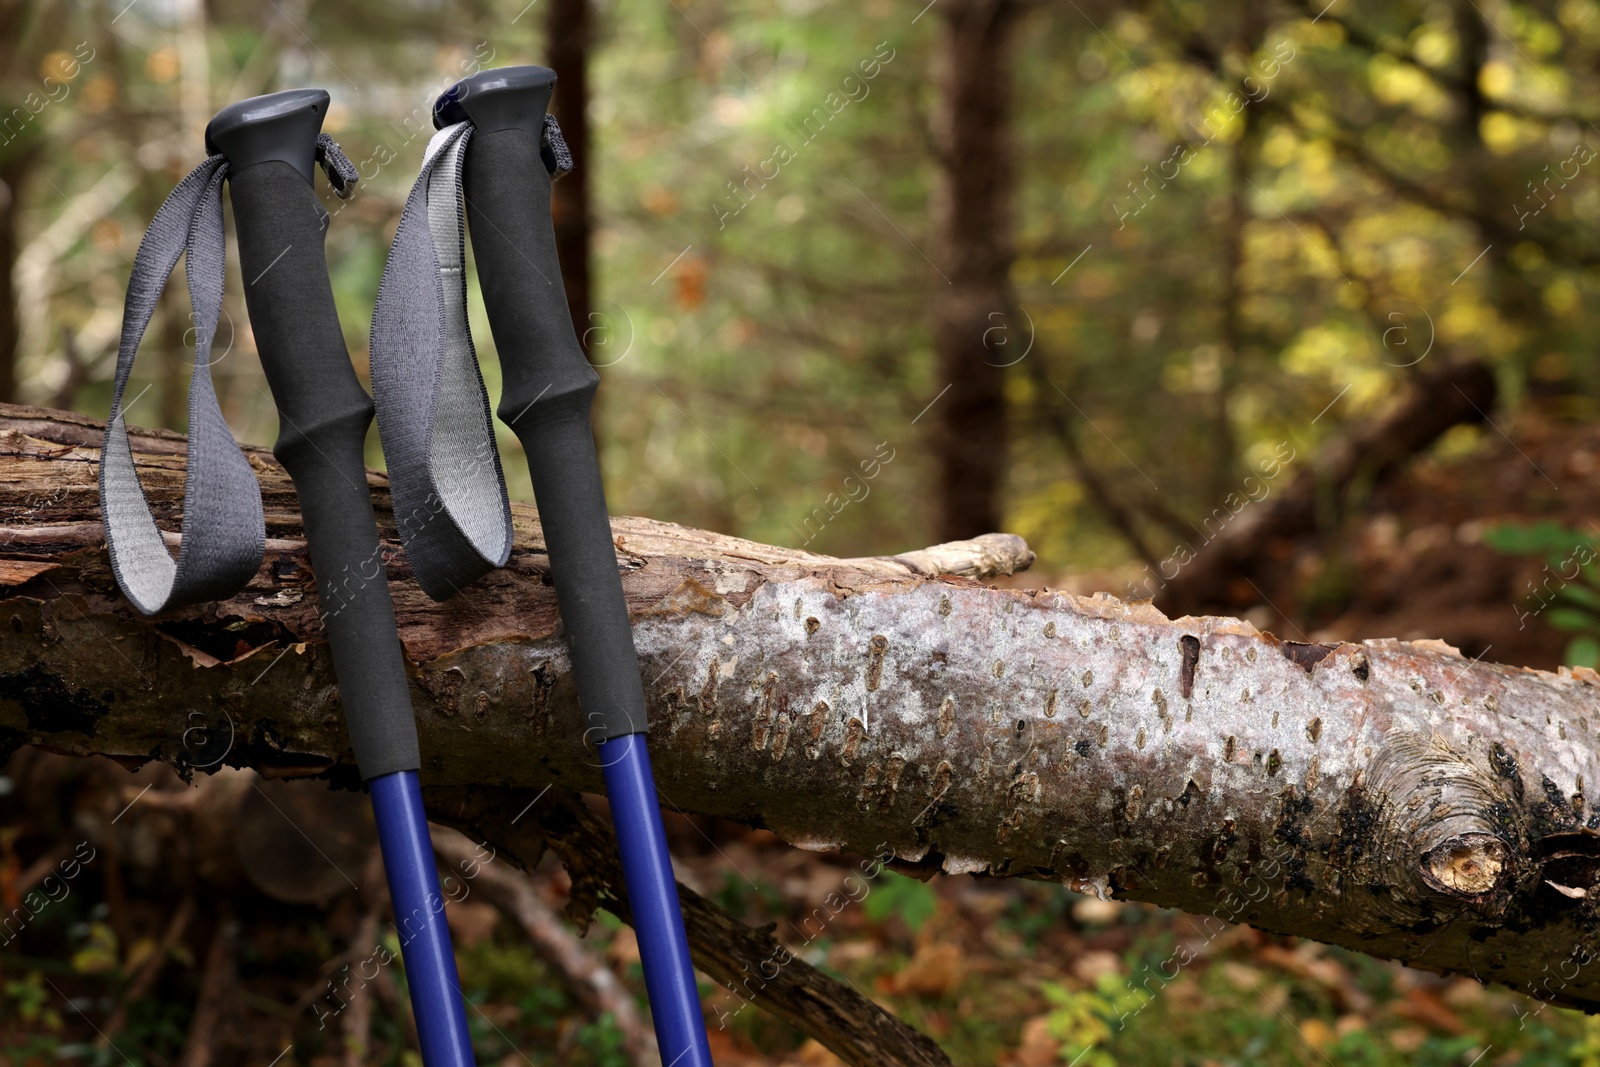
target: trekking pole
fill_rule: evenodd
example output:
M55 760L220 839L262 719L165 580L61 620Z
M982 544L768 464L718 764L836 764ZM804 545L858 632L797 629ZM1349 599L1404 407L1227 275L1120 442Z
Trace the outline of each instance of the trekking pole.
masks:
M430 595L441 599L509 557L512 527L489 412L465 317L463 199L485 303L502 366L503 394L498 413L520 438L527 459L585 725L584 741L597 744L662 1061L672 1067L709 1067L711 1060L646 743L647 711L590 424L590 405L599 379L579 345L564 294L555 247L550 202L552 179L573 166L557 125L545 114L556 76L550 69L526 65L480 72L447 90L434 105L435 134L397 231L373 318L373 384L401 533L418 580Z
M373 408L351 365L334 304L323 247L328 217L312 188L313 169L320 163L340 196L349 196L358 174L331 139L320 132L330 96L322 90L298 89L240 101L220 111L206 128L207 159L168 197L141 244L130 283L102 476L102 499L114 570L127 596L145 613L233 594L254 576L262 559L264 527L258 483L218 410L209 375L210 345L221 303L225 261L221 184L230 184L247 308L259 354L281 421L275 453L295 484L351 743L371 796L424 1063L429 1067L470 1067L474 1062L418 779L420 756L405 669L362 455ZM183 252L196 316L197 356L190 394L191 435L185 492L185 531L176 565L165 550L134 473L121 400L136 349L168 275Z

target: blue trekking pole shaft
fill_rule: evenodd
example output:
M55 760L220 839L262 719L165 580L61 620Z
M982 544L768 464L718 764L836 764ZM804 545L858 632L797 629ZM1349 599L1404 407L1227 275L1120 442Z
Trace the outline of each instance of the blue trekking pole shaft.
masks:
M551 171L541 159L545 116L556 76L544 67L512 67L478 73L446 91L435 106L435 126L472 121L462 176L466 213L483 296L502 367L504 387L498 414L520 438L528 463L586 728L585 741L596 743L611 806L654 1024L664 1063L680 1067L707 1067L711 1060L646 743L647 712L590 423L590 406L599 378L579 347L561 280L550 207Z
M323 247L328 216L311 187L318 137L329 99L325 91L301 89L245 100L218 113L207 128L207 151L226 155L248 313L262 364L280 416L280 432L274 451L295 484L346 720L362 777L369 785L424 1062L429 1067L470 1067L474 1062L417 774L420 756L408 684L366 476L363 446L374 408L352 367L334 304Z

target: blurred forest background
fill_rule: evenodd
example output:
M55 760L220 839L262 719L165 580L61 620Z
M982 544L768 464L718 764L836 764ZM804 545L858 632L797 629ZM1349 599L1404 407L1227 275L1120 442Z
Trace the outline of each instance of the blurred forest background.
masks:
M329 204L328 260L350 350L364 374L372 299L440 90L476 68L534 62L558 68L556 104L579 168L557 185L557 223L573 315L603 382L596 423L611 508L836 556L892 553L998 529L1025 535L1040 559L1017 583L1153 598L1165 611L1237 613L1288 638L1441 637L1474 657L1543 667L1600 661L1600 435L1590 313L1600 301L1600 2L1479 0L1104 4L1101 0L533 0L403 4L157 0L0 3L0 400L107 414L124 287L141 233L168 190L201 158L204 123L226 102L304 84L333 93L327 127L363 173L355 198ZM1186 917L1077 897L1053 886L885 877L806 953L937 1038L957 1063L1600 1064L1600 1025L1522 997L1240 928L1201 943L1200 960L1174 979L1149 981L1152 966L1199 933ZM23 750L0 776L0 896L7 912L81 841L100 857L64 902L0 946L0 1053L17 1063L408 1063L403 976L379 982L359 1027L317 1025L322 984L382 936L383 903L336 883L311 894L272 881L290 843L201 863L203 807L163 768L139 771ZM618 1019L582 1005L558 967L494 906L451 906L483 1063L628 1063ZM673 820L683 878L753 922L794 921L835 888L854 859L792 853L768 835L706 820ZM174 283L148 336L130 390L135 424L184 428L189 305ZM234 261L214 372L225 413L241 441L271 443L277 419L254 355ZM719 1063L831 1063L815 1043L718 992L710 1001ZM343 836L360 871L371 834L316 783L274 785ZM580 944L643 998L631 933L598 923ZM470 314L492 393L498 385L492 338L475 291ZM528 884L559 910L565 874L546 863ZM201 783L228 797L232 771Z

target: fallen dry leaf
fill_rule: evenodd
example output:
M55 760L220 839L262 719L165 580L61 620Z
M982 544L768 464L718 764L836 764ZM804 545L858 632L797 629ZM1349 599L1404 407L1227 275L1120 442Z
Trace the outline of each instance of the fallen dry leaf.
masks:
M953 944L934 943L920 946L913 957L897 974L890 977L886 985L888 992L934 998L948 996L960 982L963 970L963 958L961 950Z
M1338 1039L1335 1030L1320 1018L1313 1017L1304 1020L1298 1026L1301 1036L1318 1051L1324 1051Z
M456 944L462 947L470 947L485 942L491 937L499 919L499 910L492 905L473 900L450 905L446 912L448 927Z
M1458 1036L1466 1032L1467 1028L1458 1015L1445 1004L1433 990L1422 986L1417 986L1408 991L1404 997L1392 1003L1391 1011L1398 1017L1423 1026L1431 1030Z
M1051 1032L1049 1013L1028 1018L1022 1025L1020 1045L1008 1059L1008 1067L1058 1067L1060 1054L1060 1043Z
M636 934L631 927L624 926L618 929L605 953L606 957L614 964L624 968L633 963L641 961Z
M1116 953L1096 950L1082 953L1073 964L1073 973L1087 985L1093 986L1102 975L1118 975L1121 971L1121 959Z
M789 1061L803 1067L845 1067L845 1062L838 1057L815 1039L809 1039L791 1056Z

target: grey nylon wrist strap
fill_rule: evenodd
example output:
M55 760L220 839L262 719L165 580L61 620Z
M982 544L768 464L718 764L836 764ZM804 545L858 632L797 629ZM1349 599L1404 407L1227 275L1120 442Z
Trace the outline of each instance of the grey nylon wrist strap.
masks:
M386 455L397 526L419 584L433 598L443 600L474 579L506 562L512 543L511 513L487 395L467 322L462 168L473 125L463 122L442 129L430 140L420 174L406 202L379 288L371 335L371 370L378 423ZM542 151L547 166L557 176L572 169L572 159L554 118L546 115Z
M182 179L159 210L140 243L127 290L110 417L103 446L100 479L102 513L113 573L123 592L141 613L152 614L171 608L232 596L255 576L263 558L265 534L263 509L257 477L221 414L210 373L211 351L224 291L226 257L221 188L230 170L224 156L211 156ZM173 561L139 482L128 438L124 396L140 342L179 256L184 257L195 332L195 361L188 397L189 436L183 511L184 530L177 560ZM318 137L316 156L340 197L349 196L359 175L329 136Z

